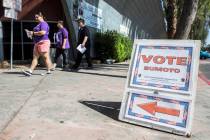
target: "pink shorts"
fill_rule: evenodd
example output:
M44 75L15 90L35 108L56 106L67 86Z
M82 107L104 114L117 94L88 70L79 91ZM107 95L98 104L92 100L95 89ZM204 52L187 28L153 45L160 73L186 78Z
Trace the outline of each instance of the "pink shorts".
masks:
M40 53L44 53L49 52L51 43L50 44L50 40L44 40L42 41L41 41L35 44L34 49L34 51Z

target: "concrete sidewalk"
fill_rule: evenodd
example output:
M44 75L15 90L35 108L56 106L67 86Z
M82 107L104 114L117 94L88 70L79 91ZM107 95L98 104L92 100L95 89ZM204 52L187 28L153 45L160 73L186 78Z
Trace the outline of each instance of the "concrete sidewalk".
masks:
M208 140L210 136L210 86L201 80L199 80L198 84L196 107L193 125L193 134L191 138L187 138L163 132L121 122L117 120L121 101L122 100L128 65L126 64L117 64L113 65L97 65L95 69L91 70L81 70L77 73L60 71L56 71L51 75L40 76L43 70L38 70L36 75L31 76L33 77L23 77L18 69L12 72L0 71L0 128L1 132L0 136L0 140L75 140L73 139L82 140L138 140L181 140L185 139L196 140Z

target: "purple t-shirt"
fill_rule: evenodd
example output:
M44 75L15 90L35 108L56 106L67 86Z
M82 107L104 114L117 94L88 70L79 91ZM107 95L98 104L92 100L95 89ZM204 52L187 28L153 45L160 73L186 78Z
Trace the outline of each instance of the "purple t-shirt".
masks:
M59 29L59 30L56 34L56 41L57 47L61 48L63 44L64 39L67 39L66 43L65 48L66 49L70 48L70 46L68 38L68 32L66 28L63 28Z
M34 27L33 31L36 32L42 31L46 31L46 34L42 36L34 36L34 42L37 43L43 40L49 40L49 36L48 38L49 32L49 24L48 26L47 22L43 21L44 22L40 22L36 27Z

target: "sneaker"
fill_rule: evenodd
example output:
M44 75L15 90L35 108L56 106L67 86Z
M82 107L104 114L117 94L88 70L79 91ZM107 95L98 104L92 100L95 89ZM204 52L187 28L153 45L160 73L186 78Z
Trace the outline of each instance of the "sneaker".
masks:
M50 69L53 71L57 70L56 69L57 64L55 63L54 63L52 68Z
M46 74L52 74L50 70L48 70Z
M22 70L23 74L26 76L31 76L32 74L33 73L29 70Z

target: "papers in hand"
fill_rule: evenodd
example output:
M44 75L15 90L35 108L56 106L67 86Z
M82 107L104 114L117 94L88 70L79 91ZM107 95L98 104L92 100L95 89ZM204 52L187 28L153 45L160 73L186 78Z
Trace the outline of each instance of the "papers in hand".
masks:
M77 50L83 54L86 50L86 47L82 47L81 43L77 48Z
M32 39L33 35L34 34L30 33L32 32L27 29L25 29L25 31L27 35L28 38Z

